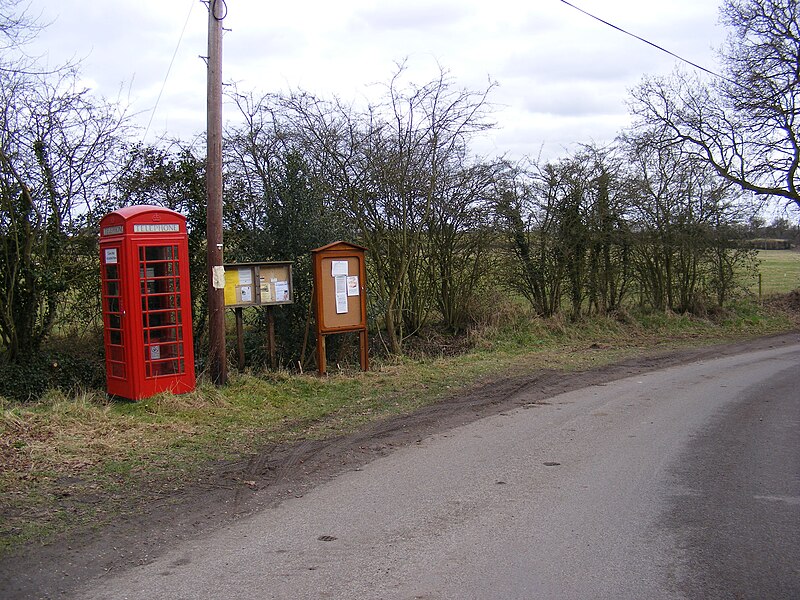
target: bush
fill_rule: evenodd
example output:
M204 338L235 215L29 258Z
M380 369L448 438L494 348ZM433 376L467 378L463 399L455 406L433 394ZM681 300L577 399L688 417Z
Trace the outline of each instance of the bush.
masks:
M103 389L105 382L105 370L102 358L98 356L84 356L61 352L45 352L20 362L12 363L0 363L0 396L13 400L24 402L38 399L49 389L58 389L66 393L79 389Z

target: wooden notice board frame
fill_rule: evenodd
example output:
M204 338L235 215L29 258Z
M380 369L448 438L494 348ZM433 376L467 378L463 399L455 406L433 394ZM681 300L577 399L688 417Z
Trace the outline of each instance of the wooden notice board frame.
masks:
M360 361L362 370L368 370L368 339L367 332L365 248L348 242L339 241L313 250L312 255L314 266L314 292L317 336L317 358L319 373L323 375L326 371L326 359L325 336L335 334L350 332L360 332Z

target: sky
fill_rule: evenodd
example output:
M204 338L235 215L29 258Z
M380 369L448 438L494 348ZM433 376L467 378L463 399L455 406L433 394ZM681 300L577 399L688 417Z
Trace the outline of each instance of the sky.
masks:
M273 2L262 0L228 0L223 45L223 79L255 95L301 89L326 98L338 97L359 107L376 98L401 61L406 61L409 79L421 85L445 68L458 88L483 91L491 80L498 84L489 97L496 128L473 143L473 152L488 156L557 158L579 143L607 143L630 122L626 100L643 75L668 75L678 60L585 15L559 0L394 0L379 2L364 0ZM206 70L208 11L199 0L30 0L30 13L48 24L30 51L52 66L74 58L82 61L83 84L94 93L128 104L148 143L163 135L188 140L205 130ZM571 0L572 4L711 70L719 69L717 54L726 34L719 24L719 0L672 0L668 2L643 2L639 0ZM237 107L226 101L222 120L236 123Z

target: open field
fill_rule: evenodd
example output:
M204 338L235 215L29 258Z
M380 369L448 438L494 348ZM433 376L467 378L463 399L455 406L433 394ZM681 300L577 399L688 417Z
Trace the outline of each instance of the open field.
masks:
M522 313L502 326L489 327L464 342L471 350L456 356L440 356L420 360L400 359L376 363L370 372L337 373L327 378L279 373L256 375L234 374L229 385L220 389L204 383L194 393L178 396L164 394L136 403L110 400L99 392L68 397L56 393L35 404L0 403L0 556L32 541L44 541L71 531L98 527L157 499L164 501L191 483L205 482L223 462L269 453L269 448L302 440L318 440L351 433L371 422L410 413L445 398L457 397L472 388L535 372L578 372L628 359L682 348L745 339L797 328L797 314L745 307L719 316L716 322L673 314L623 314L571 324L559 319L541 320Z
M792 250L758 250L758 256L760 263L758 270L761 274L762 290L762 295L766 295L778 293L787 293L795 289L800 289L800 252ZM751 291L758 294L758 280L756 276L750 286Z

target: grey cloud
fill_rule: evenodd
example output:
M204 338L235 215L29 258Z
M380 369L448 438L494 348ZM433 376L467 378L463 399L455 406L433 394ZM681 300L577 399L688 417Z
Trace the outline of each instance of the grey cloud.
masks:
M620 109L620 94L603 86L587 82L579 85L575 84L540 85L532 87L526 90L520 90L519 106L527 112L566 117L607 115L618 113Z
M40 33L31 50L33 54L42 56L50 67L72 60L81 60L81 73L97 82L100 94L115 95L122 84L134 81L138 89L159 84L165 76L171 55L164 52L165 45L174 47L181 26L161 19L157 14L143 13L132 5L106 2L83 3L78 11L74 3L67 1L42 12L42 20L51 24ZM191 41L184 39L183 50L191 48ZM203 15L198 11L195 17Z
M466 14L465 9L458 4L441 4L421 3L416 5L412 4L384 6L375 6L359 12L354 17L353 26L360 22L372 29L384 31L389 30L426 30L443 28L457 24Z
M568 26L562 21L549 29L530 17L521 24L520 31L528 41L528 46L537 52L537 56L511 56L502 67L507 75L519 75L530 69L525 65L535 60L539 73L554 77L631 80L646 73L669 72L678 59L649 44L585 17L576 14L567 20ZM713 62L713 53L710 49L720 44L722 31L715 26L714 9L696 8L688 13L675 11L656 22L646 19L623 20L620 24L633 33L685 58L698 63Z
M239 33L233 31L225 41L225 48L226 56L243 65L250 63L263 61L264 57L287 56L300 54L307 46L308 41L305 35L295 30L288 30L272 28L257 32L250 31Z

